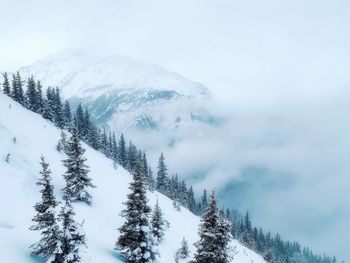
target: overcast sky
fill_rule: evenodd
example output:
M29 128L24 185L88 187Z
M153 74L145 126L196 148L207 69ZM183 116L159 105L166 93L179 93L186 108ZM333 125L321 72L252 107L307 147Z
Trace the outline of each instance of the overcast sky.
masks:
M348 254L348 238L338 238L344 229L350 234L349 188L350 184L348 177L350 149L348 117L350 109L348 105L350 78L350 2L334 0L296 0L292 1L234 0L167 1L113 0L61 0L57 1L37 0L0 0L1 7L0 22L0 71L13 70L33 62L50 53L73 47L84 47L92 52L122 55L161 66L207 86L227 114L232 113L239 121L227 124L232 136L230 140L245 140L260 145L271 133L287 143L277 149L270 146L240 151L227 151L228 158L202 185L213 183L224 184L228 178L217 181L218 174L231 163L236 164L238 169L248 161L266 166L272 172L260 183L265 184L281 171L295 175L285 191L273 189L269 192L252 185L252 191L269 205L265 210L259 202L248 200L246 206L254 206L259 223L308 242L312 246L344 256ZM295 227L290 226L295 220L293 211L310 211L311 216L302 216ZM278 205L278 196L282 194L289 196L287 204ZM217 146L216 150L224 151L213 137L207 142L207 146ZM241 155L236 159L245 159L232 161L232 154ZM319 200L325 192L329 194L326 200ZM280 117L282 121L271 121L270 117ZM175 159L175 151L172 165L179 165ZM240 143L236 141L232 146L241 147ZM317 187L313 187L313 182L318 182ZM181 147L176 150L183 154ZM328 228L322 230L323 223ZM333 213L335 218L329 219Z

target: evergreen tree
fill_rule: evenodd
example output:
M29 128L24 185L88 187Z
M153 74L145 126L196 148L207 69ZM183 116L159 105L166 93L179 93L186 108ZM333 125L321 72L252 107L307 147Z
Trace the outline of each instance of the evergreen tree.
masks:
M127 154L125 141L124 136L125 135L121 134L120 139L118 143L119 155L118 160L119 158L119 164L126 169L127 169Z
M75 128L76 128L79 139L84 140L86 135L85 122L85 118L83 109L81 104L79 104L76 110L75 117Z
M202 205L202 210L205 211L208 205L207 195L207 191L205 188L203 191L202 201L201 199Z
M44 101L43 102L43 106L42 115L44 118L48 120L53 121L54 116L53 105L53 96L52 89L49 87L46 91L46 97Z
M115 132L113 130L112 137L112 156L111 156L115 163L119 162L118 161L118 146L116 140Z
M147 178L148 181L148 173L149 169L148 169L149 167L147 159L146 154L144 151L141 158L142 166L142 175Z
M37 96L36 85L33 76L29 77L27 82L26 99L26 107L30 110L34 112L37 112L38 108L37 103Z
M24 103L24 96L23 87L23 83L20 76L18 70L16 74L13 74L12 85L11 97L16 101L21 104L23 105Z
M273 263L274 262L273 259L273 255L271 251L268 251L264 257L264 260L269 263Z
M42 114L44 109L44 100L43 95L41 82L39 81L37 81L36 86L36 95L37 111L38 113Z
M228 232L229 231L227 223L221 218L220 218L214 191L211 197L210 203L201 220L199 231L200 240L195 244L197 249L196 253L194 257L193 263L205 263L209 262L218 263L226 263L229 259L227 251L228 250L227 245L230 238Z
M163 238L165 230L165 223L164 216L159 205L158 200L157 200L156 204L153 210L151 219L152 231L153 236L157 239L158 242L160 242Z
M161 155L159 159L158 165L157 180L157 184L156 189L160 192L166 195L169 195L169 180L167 176L167 168L165 164L165 159L163 153L161 153Z
M87 143L93 148L96 150L100 150L101 146L99 138L100 136L98 132L98 129L93 125L92 125L89 130L88 135Z
M181 246L179 250L177 252L178 257L181 259L185 259L189 257L189 254L190 252L187 240L184 237L181 242Z
M127 153L128 159L128 164L129 170L131 173L135 169L136 163L139 161L143 161L138 158L138 152L136 146L130 141L128 149L128 155ZM141 172L143 172L142 167L141 168ZM142 166L142 163L141 164Z
M41 162L40 162L42 169L40 172L41 176L36 184L41 187L40 194L41 192L41 201L37 203L34 207L37 213L32 220L36 224L32 226L31 225L30 230L39 231L41 232L41 239L36 243L31 246L32 251L32 255L38 255L42 256L47 259L50 259L50 262L63 262L59 260L61 256L61 232L57 223L55 213L55 209L58 204L55 198L54 194L54 190L53 186L51 182L51 172L43 156L41 156Z
M67 159L63 160L63 164L67 169L64 177L66 181L66 185L63 190L64 191L65 199L72 201L82 201L90 205L92 197L86 188L90 187L94 187L91 182L91 180L88 176L88 167L85 163L86 159L83 155L85 151L82 147L79 140L77 133L75 129L73 129L72 135L66 147L66 153L68 157Z
M64 261L64 263L68 263L81 262L81 254L86 248L85 238L85 234L83 230L82 225L77 223L74 218L75 213L68 199L65 200L65 205L63 206L59 215L59 218L62 223L63 228L62 243L62 254Z
M3 88L2 92L6 95L9 96L11 95L11 91L10 84L8 79L8 75L5 71L5 73L3 73L3 77L4 79L3 84Z
M154 190L156 187L156 183L154 179L152 168L149 165L148 170L147 184L150 190Z
M61 128L60 129L64 128L64 123L62 106L62 102L59 89L57 87L53 92L53 120L57 127Z
M252 228L250 218L249 213L247 210L244 220L244 229L242 235L243 235L242 238L243 243L249 248L252 248L253 244L252 232Z
M218 232L217 244L220 248L218 252L217 258L217 262L220 262L225 263L229 262L231 258L231 254L229 252L230 249L229 244L232 238L232 236L230 232L232 225L223 215L219 217L219 218L217 230Z
M194 192L192 187L191 185L188 191L188 206L187 206L190 211L194 213L196 212L196 204L194 196Z
M127 195L127 201L125 202L126 208L122 211L121 215L125 218L125 222L119 230L120 234L115 249L121 252L122 255L126 258L127 262L138 263L151 262L155 262L157 253L155 245L155 241L152 235L148 218L151 211L151 208L147 205L146 188L144 178L141 173L141 165L138 163L134 172L132 181L129 188L131 192Z
M72 115L70 105L70 103L66 100L63 107L63 118L64 128L68 130L69 131L71 131L72 127Z

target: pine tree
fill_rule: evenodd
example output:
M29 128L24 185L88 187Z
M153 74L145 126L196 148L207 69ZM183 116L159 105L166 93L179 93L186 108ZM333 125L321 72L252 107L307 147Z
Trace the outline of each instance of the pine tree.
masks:
M179 250L177 252L178 257L181 259L185 259L189 257L189 254L190 252L187 240L184 237L181 242L181 246Z
M101 147L100 140L98 130L94 125L92 125L89 130L88 137L87 141L90 146L96 150L102 150L100 149Z
M112 158L116 164L118 161L118 146L116 140L115 132L113 130L112 137Z
M268 251L264 257L264 260L269 263L273 263L274 262L273 259L273 255L271 251Z
M85 234L82 227L82 224L78 224L74 219L75 213L68 199L65 200L65 205L63 206L59 215L59 218L62 223L63 228L62 243L62 256L64 260L63 263L68 263L81 262L81 254L86 248L85 238Z
M242 234L243 235L242 238L243 243L249 248L252 248L253 244L252 229L249 213L247 210L244 220L244 230Z
M62 102L59 89L57 87L53 92L53 120L57 127L61 128L60 129L64 128L64 122L62 106Z
M48 120L53 121L54 116L53 105L53 97L52 90L49 86L46 91L46 97L43 101L43 107L42 114L43 118L47 119Z
M157 180L157 184L156 189L160 192L166 195L169 195L169 180L167 176L167 168L165 164L165 159L163 153L161 153L161 155L159 159L158 165Z
M228 262L229 258L227 253L228 249L227 245L230 239L228 232L228 227L226 222L220 217L215 196L215 192L212 192L210 203L201 220L199 231L200 240L195 244L197 249L196 253L194 257L193 263L205 263L209 262L218 263L224 263Z
M70 105L70 103L66 100L63 107L63 116L64 128L68 130L69 131L71 131L72 125L72 115Z
M202 205L202 210L205 211L208 205L207 192L207 191L205 188L203 191L202 201L201 199Z
M79 137L79 139L84 140L86 135L85 122L85 118L82 106L83 105L79 104L76 110L75 117L76 124L75 127L77 131L77 133Z
M156 187L156 183L154 179L152 168L149 165L148 170L147 184L150 190L153 191Z
M33 76L29 77L27 82L26 99L26 107L30 110L36 112L37 112L38 108L37 103L37 98L36 85Z
M17 70L17 73L12 75L13 76L12 83L12 87L11 96L14 100L23 105L24 103L24 99L23 84L19 73Z
M37 112L41 114L43 113L44 107L44 100L42 90L42 86L40 81L37 81L36 88L36 94L37 108Z
M37 213L32 220L36 224L32 226L31 225L30 230L37 231L41 231L41 239L36 243L31 246L32 251L32 255L38 255L42 256L47 259L50 259L50 262L63 262L59 260L61 256L61 232L57 223L55 213L55 209L58 204L55 198L53 185L51 183L51 172L43 156L41 156L41 162L40 162L42 169L40 172L41 177L36 184L41 187L40 194L41 192L41 201L37 203L34 207Z
M136 147L130 140L129 144L128 151L127 157L128 155L128 167L130 168L129 172L133 172L133 171L135 168L137 162L140 161L138 157L138 152Z
M231 241L232 237L231 233L230 233L232 225L231 224L223 215L219 217L218 225L217 230L218 231L217 244L220 248L218 251L218 255L216 257L218 262L226 263L230 261L231 257L231 255L229 251L231 249L229 246L229 242Z
M118 143L119 155L118 160L119 158L119 164L126 169L127 169L127 154L125 141L124 136L125 135L121 134L120 139Z
M163 238L165 231L165 223L164 216L159 205L158 200L157 200L156 204L153 210L151 219L152 231L153 236L157 239L158 242L160 242Z
M88 176L88 167L85 163L86 159L83 155L85 151L82 147L79 140L77 133L75 129L73 129L71 137L67 145L66 149L67 159L63 160L63 164L67 169L64 177L66 181L66 185L63 190L64 191L65 199L72 201L82 201L90 205L92 197L86 188L90 187L94 187L91 180Z
M188 208L191 212L195 213L196 209L196 205L194 196L194 192L192 187L192 185L188 191Z
M3 84L3 88L2 92L6 95L9 96L11 95L11 91L10 84L8 79L8 75L5 71L5 73L3 73L3 77L4 79Z
M144 178L141 173L141 165L138 163L134 172L132 181L129 188L131 192L127 195L127 201L125 202L126 208L122 211L121 215L125 218L125 222L119 230L120 234L115 249L121 252L128 262L136 263L151 262L155 262L157 254L154 237L152 235L148 218L151 211L151 208L147 205L146 188Z

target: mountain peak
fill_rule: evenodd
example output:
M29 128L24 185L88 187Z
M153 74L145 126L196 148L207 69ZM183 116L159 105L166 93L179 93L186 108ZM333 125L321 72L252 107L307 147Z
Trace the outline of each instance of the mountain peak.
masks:
M79 49L70 49L47 56L31 65L21 68L20 71L25 77L32 75L41 80L46 85L55 86L59 86L63 94L67 98L77 97L80 98L96 98L102 95L122 90L169 90L178 93L180 96L208 98L210 95L209 91L202 84L188 80L177 73L170 72L158 66L137 61L127 57L115 55L98 55Z

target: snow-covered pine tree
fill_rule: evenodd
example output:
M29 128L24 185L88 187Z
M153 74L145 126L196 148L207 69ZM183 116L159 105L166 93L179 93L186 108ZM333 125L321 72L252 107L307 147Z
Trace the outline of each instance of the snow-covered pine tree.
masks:
M21 77L18 71L17 72L16 74L13 74L12 85L11 97L16 101L21 104L23 105L24 101L23 83L21 79Z
M71 131L72 125L72 115L70 105L70 103L66 100L64 103L63 109L62 114L63 112L63 116L64 128L68 130L69 131Z
M177 252L177 254L178 258L183 259L185 259L189 257L189 254L190 252L187 240L184 237L181 242L181 245Z
M37 112L41 114L43 113L44 104L44 100L42 90L42 86L40 81L37 81L36 86L36 94L37 108Z
M243 244L249 248L252 248L253 244L252 229L251 222L248 210L244 218L244 229L242 235L242 240Z
M165 159L163 153L161 153L158 164L157 179L157 183L156 189L160 192L168 196L169 196L169 179L167 175L167 168L165 164Z
M204 188L201 202L202 204L202 209L204 212L207 208L208 204L207 194L207 190L205 189Z
M157 256L156 241L151 232L149 220L149 215L152 209L148 206L147 201L145 179L141 173L141 164L137 163L133 176L133 180L130 184L130 192L127 197L127 201L125 202L126 208L122 211L121 215L125 218L125 222L119 230L120 234L117 242L115 248L117 250L126 258L127 262L138 263L148 262L147 263L155 262Z
M30 110L34 112L37 112L38 107L37 104L37 99L36 84L32 75L27 81L26 100L26 107Z
M152 212L151 223L152 229L152 233L153 235L157 240L159 242L162 240L165 233L165 221L164 216L159 205L158 199Z
M136 147L130 140L128 150L127 149L128 162L128 167L130 168L129 172L133 172L136 166L136 163L141 160L138 159L138 152Z
M52 90L49 86L46 91L46 97L43 101L43 107L42 114L43 118L53 121L54 112L53 111L53 97Z
M273 255L271 251L269 251L265 254L264 259L265 261L269 263L273 263L274 262L273 259Z
M86 159L83 155L85 151L82 147L80 143L76 129L73 129L71 137L67 144L66 149L67 159L63 160L63 164L67 169L64 175L66 185L63 189L64 194L64 198L69 200L73 202L76 201L82 201L90 205L92 197L86 188L91 187L95 187L91 182L91 180L88 176L88 167L85 163Z
M10 96L11 92L10 84L8 79L8 75L5 71L5 73L3 73L3 87L2 91L5 95Z
M193 263L205 263L209 262L222 263L227 263L229 259L227 256L227 246L229 235L223 221L220 218L215 195L215 192L213 192L210 199L210 203L201 220L201 223L199 229L199 233L200 239L195 245L197 249L196 253L194 257ZM225 239L225 242L220 240Z
M81 262L81 253L85 252L86 247L85 238L85 233L83 229L82 224L78 224L74 219L75 213L68 199L66 199L64 204L59 215L59 219L62 223L63 234L62 235L62 251L63 263L68 263Z
M100 141L100 137L98 132L98 128L93 125L92 125L89 130L87 138L87 142L90 146L96 150L100 150L100 145L101 147Z
M150 190L153 191L156 187L156 183L154 179L153 172L151 166L149 166L148 169L148 171L147 184Z
M111 155L114 162L117 163L118 161L118 146L116 140L115 132L113 130L112 137L112 153Z
M194 192L192 187L191 185L188 191L188 199L187 197L188 202L188 206L187 206L189 210L193 213L197 212L196 211L196 204L194 196Z
M64 125L62 100L61 98L59 89L56 87L53 91L53 120L57 127L61 128L60 129L64 128Z
M79 104L76 110L75 115L75 128L76 128L79 139L81 139L82 140L86 138L83 136L87 135L84 133L86 132L85 129L84 124L85 126L85 118L83 109L81 104Z
M148 171L149 171L148 167L149 167L146 154L144 151L142 154L142 172L143 176L147 178L148 181Z
M60 151L66 152L67 144L67 137L66 133L62 130L60 136L60 141L59 139L58 143L56 147L57 151L62 152Z
M119 164L126 169L127 169L127 153L125 141L124 136L122 133L120 137L118 144L119 154L118 160L119 158Z
M41 201L35 204L34 208L37 213L32 220L35 224L30 227L30 230L37 231L41 231L41 239L30 247L32 251L31 252L32 255L39 255L45 258L51 260L48 262L60 262L61 256L61 236L62 234L57 223L55 212L55 208L58 204L55 198L53 185L51 183L51 172L43 156L41 156L41 162L40 162L42 169L40 172L40 177L37 183L37 185L41 187L40 191L41 195Z
M212 193L210 203L201 220L201 223L199 228L199 232L200 240L195 244L197 251L194 257L193 263L199 263L216 262L216 256L218 253L218 247L216 243L217 239L217 235L219 216L218 211L217 204L214 192Z
M224 215L220 216L219 217L219 218L217 230L218 231L217 244L219 248L217 258L217 262L225 263L229 262L232 256L232 253L230 253L231 246L230 248L229 243L232 240L231 229L232 226L230 221L227 220Z

